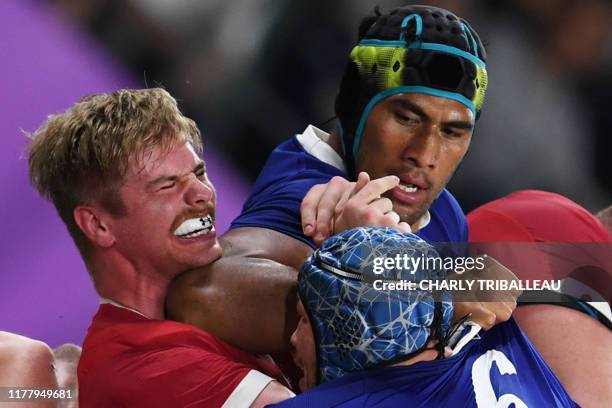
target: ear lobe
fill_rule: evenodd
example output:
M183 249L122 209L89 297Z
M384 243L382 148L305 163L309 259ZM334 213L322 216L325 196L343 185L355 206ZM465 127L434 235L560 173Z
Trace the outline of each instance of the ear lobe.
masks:
M76 223L87 238L99 246L106 248L111 246L115 243L115 238L104 218L104 214L96 208L87 206L77 206L73 212L73 216Z

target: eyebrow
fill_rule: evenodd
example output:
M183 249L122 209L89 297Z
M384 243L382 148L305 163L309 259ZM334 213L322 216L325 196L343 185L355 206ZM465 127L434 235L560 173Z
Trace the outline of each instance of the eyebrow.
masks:
M421 107L407 100L401 99L397 99L392 102L400 107L400 108L412 111L414 113L423 118L430 118ZM469 130L473 129L474 125L473 123L466 121L455 120L457 121L452 121L444 122L443 126L455 128L460 129L464 129Z
M471 122L459 121L451 121L447 122L444 122L444 126L449 127L455 128L459 129L472 130L474 126Z
M147 188L150 188L154 186L163 182L170 181L176 181L182 176L178 175L162 175L148 182L147 183ZM206 171L205 170L205 163L203 160L199 160L196 164L191 172L196 173L202 170Z
M428 118L428 116L421 107L409 101L402 99L396 99L392 102L396 105L399 105L402 109L409 110L418 115L419 116Z

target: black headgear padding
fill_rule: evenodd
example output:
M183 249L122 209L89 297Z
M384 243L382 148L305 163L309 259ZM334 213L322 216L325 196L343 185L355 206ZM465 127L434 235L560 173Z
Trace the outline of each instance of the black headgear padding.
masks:
M378 7L369 15L362 20L359 26L359 41L369 40L396 41L403 37L408 44L418 41L449 46L474 56L486 63L486 52L478 35L469 24L448 10L430 6L411 5L397 8L387 13L381 13ZM426 86L435 82L435 88L460 93L471 99L478 90L474 84L477 74L476 69L471 62L462 62L461 58L452 58L441 52L410 48L409 52L405 52L403 64L395 64L390 69L398 69L403 65L402 78L402 85ZM376 83L376 63L368 73L361 72L355 62L351 60L346 67L335 103L335 111L340 121L345 162L350 176L355 177L355 159L352 152L355 134L366 105L381 90ZM405 28L401 26L406 17L414 14L420 16L422 24L422 31L418 34L415 20L410 20ZM480 109L476 109L476 118L480 113ZM484 89L482 95L484 99Z

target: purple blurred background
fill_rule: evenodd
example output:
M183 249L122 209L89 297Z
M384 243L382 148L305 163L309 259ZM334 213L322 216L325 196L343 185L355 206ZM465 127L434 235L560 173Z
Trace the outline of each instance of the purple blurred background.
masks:
M0 130L3 140L0 156L0 174L2 197L0 204L0 277L0 330L10 331L45 341L52 347L68 342L81 344L92 316L97 308L98 300L83 263L64 226L51 205L39 198L29 185L24 151L27 141L21 130L32 132L42 123L48 114L61 112L86 94L111 91L126 87L144 87L142 81L135 80L120 63L109 56L97 43L65 21L44 3L16 0L4 0L0 6L0 86L2 97L0 104ZM246 196L247 184L233 168L218 156L212 148L207 147L204 155L219 197L218 230L224 232Z

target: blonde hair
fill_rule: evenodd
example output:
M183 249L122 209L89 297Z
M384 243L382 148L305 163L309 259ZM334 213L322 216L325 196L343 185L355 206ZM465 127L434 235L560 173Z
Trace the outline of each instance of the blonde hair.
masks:
M125 89L109 94L99 94L86 97L60 115L50 115L46 122L30 136L32 141L29 147L29 171L31 184L44 197L53 203L85 260L89 258L89 242L76 224L73 215L74 210L78 205L98 204L116 215L125 215L125 208L118 191L125 177L131 159L141 160L144 153L155 146L167 151L178 143L189 142L199 154L202 150L200 132L195 123L180 112L175 99L165 89L154 88L134 90Z

